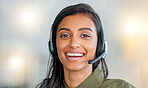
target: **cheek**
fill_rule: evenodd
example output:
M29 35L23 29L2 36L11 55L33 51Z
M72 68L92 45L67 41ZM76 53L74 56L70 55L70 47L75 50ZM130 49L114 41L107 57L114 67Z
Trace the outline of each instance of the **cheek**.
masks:
M97 45L97 42L95 38L94 40L93 40L89 42L88 41L86 45L86 43L84 44L88 53L88 54L91 59L95 57Z
M58 38L57 38L56 42L57 50L64 50L64 49L69 43L70 42L66 40L62 40Z
M94 55L96 51L97 45L97 43L93 43L87 46L89 48L89 52L93 54Z
M57 40L56 43L58 56L61 63L63 64L62 55L63 57L62 53L63 51L62 47L63 49L62 45L63 46L62 42L61 44L60 41Z
M60 55L64 47L64 45L58 38L56 41L57 51L58 55Z
M66 45L67 47L68 42L66 41L61 40L57 38L56 43L58 56L61 61L64 57L65 56L64 52Z

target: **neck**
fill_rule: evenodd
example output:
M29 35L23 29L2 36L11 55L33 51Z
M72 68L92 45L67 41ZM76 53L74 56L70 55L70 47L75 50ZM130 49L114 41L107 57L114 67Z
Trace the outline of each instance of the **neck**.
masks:
M64 67L64 78L65 82L68 87L69 88L75 88L76 87L84 81L92 72L92 66L90 66L81 70L76 71L70 70L69 70Z

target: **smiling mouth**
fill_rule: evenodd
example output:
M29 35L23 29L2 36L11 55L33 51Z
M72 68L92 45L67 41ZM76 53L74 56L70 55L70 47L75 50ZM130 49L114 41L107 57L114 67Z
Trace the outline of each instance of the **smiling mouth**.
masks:
M77 61L81 59L82 59L82 56L83 58L85 54L81 52L67 52L65 53L67 58L69 59L67 60L73 61Z

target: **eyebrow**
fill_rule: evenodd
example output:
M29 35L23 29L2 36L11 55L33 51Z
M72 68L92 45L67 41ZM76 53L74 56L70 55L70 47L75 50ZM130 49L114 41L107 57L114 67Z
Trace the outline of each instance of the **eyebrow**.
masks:
M84 30L88 30L92 32L93 32L92 29L88 28L80 28L79 31Z
M92 32L93 32L92 29L88 28L81 28L77 30L81 31L84 30L88 30ZM58 32L63 30L70 31L70 29L66 28L61 28L61 30L60 28Z
M70 31L70 29L66 28L61 28L61 30L60 28L58 32L64 30Z

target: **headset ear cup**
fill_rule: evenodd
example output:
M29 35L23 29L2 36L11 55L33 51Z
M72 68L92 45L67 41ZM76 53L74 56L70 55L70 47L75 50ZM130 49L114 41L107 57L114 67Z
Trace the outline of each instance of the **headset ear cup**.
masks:
M48 45L49 51L53 57L54 53L53 54L54 50L53 52L53 47L50 40L48 43Z
M96 57L99 57L104 50L104 41L101 42L103 43L99 43L97 48L96 51ZM101 40L100 39L100 41L101 41Z

